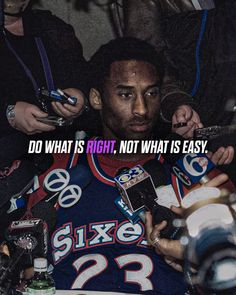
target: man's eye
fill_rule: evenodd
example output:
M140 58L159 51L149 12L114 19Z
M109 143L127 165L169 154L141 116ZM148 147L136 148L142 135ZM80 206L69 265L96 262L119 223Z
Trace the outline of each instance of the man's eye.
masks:
M158 88L153 88L155 89L150 89L152 90L147 91L145 95L149 97L156 97L160 95L160 92Z
M126 99L133 98L133 93L131 92L119 92L118 95L123 98Z

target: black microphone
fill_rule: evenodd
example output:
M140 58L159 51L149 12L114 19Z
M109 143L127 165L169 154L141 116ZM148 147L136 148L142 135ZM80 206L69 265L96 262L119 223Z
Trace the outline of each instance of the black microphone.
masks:
M155 188L162 186L167 184L167 175L165 171L164 167L158 160L152 159L143 164L143 168L150 174Z
M114 202L120 212L133 224L134 224L140 221L141 219L145 224L145 209L141 209L135 212L131 211L125 202L123 200L121 196L120 196L115 199L115 202ZM120 175L124 174L130 170L130 168L128 167L122 167L120 168L119 168L115 175L116 177Z
M153 221L153 226L160 223L164 220L168 221L167 222L167 226L161 231L161 237L166 238L175 239L179 238L180 234L182 233L179 228L174 226L173 224L174 220L181 218L180 216L176 214L168 208L159 204L158 203L158 199L155 199L155 204L153 203L147 204L151 201L148 198L148 203L146 203L146 207L148 207L151 212ZM167 176L163 165L158 161L153 159L154 160L150 160L143 165L143 168L151 175L155 188L157 188L167 184Z
M114 178L118 187L125 202L132 211L137 211L145 207L150 210L153 216L153 225L160 223L165 219L168 223L165 229L161 232L161 238L177 238L177 233L179 233L179 228L175 228L173 225L173 220L180 217L173 212L169 209L165 207L158 204L156 199L158 199L153 182L154 177L157 186L165 185L167 178L163 167L160 162L154 160L146 163L146 169L140 165L134 167L122 174ZM147 171L147 170L156 171L153 173L153 179Z
M8 268L9 262L9 256L4 253L0 253L0 294L3 295L8 295L11 287L11 280L6 278L8 277L5 275L7 274L6 269Z
M218 125L202 128L201 128L194 130L194 137L195 139L206 140L210 140L230 134L232 134L236 132L236 124L231 124L233 125L222 126L218 126Z

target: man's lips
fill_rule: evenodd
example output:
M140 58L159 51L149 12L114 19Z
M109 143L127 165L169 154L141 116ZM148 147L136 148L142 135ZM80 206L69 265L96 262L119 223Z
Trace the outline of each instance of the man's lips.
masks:
M144 121L146 122L135 122L130 124L130 128L134 131L139 132L144 132L150 129L151 126L149 125L151 125L149 121Z

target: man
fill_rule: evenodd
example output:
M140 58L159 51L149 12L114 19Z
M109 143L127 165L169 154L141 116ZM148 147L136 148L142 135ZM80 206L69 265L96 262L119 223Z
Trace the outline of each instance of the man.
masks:
M143 164L150 159L161 155L123 154L89 154L77 155L72 153L70 156L56 155L53 167L44 175L40 179L45 191L38 192L37 197L44 198L47 192L59 195L56 229L51 238L51 256L50 260L54 267L53 274L57 289L75 289L122 292L140 294L185 294L186 288L182 274L175 271L158 255L148 245L145 236L145 230L142 222L133 225L118 209L114 202L120 196L114 182L114 176L119 173L122 168L127 167L131 168L138 164ZM151 139L160 110L160 89L162 82L164 69L160 58L152 46L136 39L128 38L115 40L101 47L91 59L91 79L90 102L91 106L100 113L103 131L102 138L108 140L135 140ZM227 149L227 153L218 153L219 158L226 157L226 161L231 161L232 155ZM78 202L72 202L77 198ZM66 206L62 205L65 200ZM61 169L66 166L66 170Z
M129 0L125 2L126 20L126 35L140 38L149 42L159 50L164 50L168 56L170 63L176 71L179 80L183 81L181 89L192 96L195 103L195 109L199 114L202 124L206 127L214 125L226 125L233 124L233 107L235 103L235 93L236 91L234 79L236 72L235 60L236 52L236 40L234 32L236 27L236 3L234 0L224 1L184 1L150 0ZM225 134L218 138L214 139L211 143L214 150L226 143L235 147L236 143L235 138L235 133L231 134ZM233 163L225 170L236 184L235 163L236 159L234 159ZM166 109L168 110L170 104L174 105L178 100L170 100L171 96L166 98ZM231 100L233 105L226 107L227 102ZM192 4L196 3L196 11ZM170 84L175 84L173 78Z
M189 93L183 90L184 86L177 76L169 57L166 55L166 45L164 40L162 24L162 14L163 10L172 13L178 11L192 10L193 8L191 1L186 1L183 3L180 1L173 3L169 1L143 0L129 0L124 2L124 35L130 37L135 37L148 42L154 46L158 52L164 51L166 56L166 62L168 61L169 65L166 70L162 91L162 118L164 121L163 127L168 131L171 125L166 123L171 123L172 131L176 131L184 137L187 138L192 138L195 129L203 127L201 120L197 112L198 108L196 103ZM138 28L141 21L142 27ZM181 123L186 123L186 125L181 126Z
M8 183L5 193L10 196L16 181L20 190L26 185L20 176L28 175L28 171L18 169L17 161L27 156L29 139L37 139L41 140L57 138L74 138L76 124L64 127L57 127L40 121L49 115L42 108L39 92L39 88L43 87L49 90L63 89L69 95L76 97L77 101L76 106L49 101L47 106L53 114L69 120L75 119L81 114L85 100L86 82L85 84L86 68L86 62L83 57L82 46L76 37L72 27L47 11L32 9L32 0L5 0L3 3L4 21L0 34L0 62L1 66L0 71L0 172L1 176L0 186L4 187ZM5 226L10 220L19 219L23 207L8 214L7 212L11 205L10 201L4 207L1 201L0 211L1 219L5 219L0 226L0 240ZM15 191L12 195L19 192Z

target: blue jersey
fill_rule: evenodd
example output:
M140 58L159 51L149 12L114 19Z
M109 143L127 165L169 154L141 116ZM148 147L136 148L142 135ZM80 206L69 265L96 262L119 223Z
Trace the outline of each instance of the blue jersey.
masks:
M71 195L77 195L77 201L74 205L67 208L58 207L56 229L51 237L50 254L50 262L54 265L53 275L57 289L76 289L121 292L141 294L185 294L186 286L183 279L183 274L176 271L165 263L162 257L156 254L153 248L149 247L145 238L145 225L141 222L134 224L130 223L117 208L114 202L119 195L113 179L104 172L99 164L96 153L81 156L78 161L71 158L68 163L64 179L69 176L70 181L64 181L59 198L65 202L70 201ZM45 177L48 187L53 170L49 176ZM54 170L56 176L60 170Z

